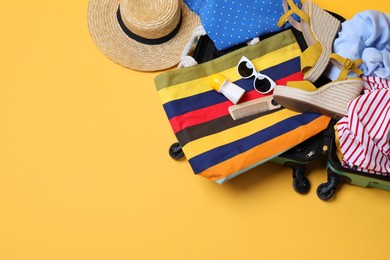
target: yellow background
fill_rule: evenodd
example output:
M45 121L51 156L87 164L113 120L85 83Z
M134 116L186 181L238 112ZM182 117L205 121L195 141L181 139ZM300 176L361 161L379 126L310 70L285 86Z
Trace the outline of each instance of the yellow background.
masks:
M99 51L90 37L87 26L87 1L23 1L2 1L0 11L0 260L35 259L218 259L390 259L389 243L390 192L344 185L334 201L326 203L316 197L315 188L326 180L325 161L321 160L314 164L308 177L312 184L312 191L305 196L295 193L292 188L291 169L269 163L252 170L221 186L199 176L194 176L187 162L176 162L169 157L167 149L175 140L155 89L153 79L159 73L141 73L126 69L112 62ZM357 12L368 9L376 9L390 14L389 0L317 0L320 6L350 18Z

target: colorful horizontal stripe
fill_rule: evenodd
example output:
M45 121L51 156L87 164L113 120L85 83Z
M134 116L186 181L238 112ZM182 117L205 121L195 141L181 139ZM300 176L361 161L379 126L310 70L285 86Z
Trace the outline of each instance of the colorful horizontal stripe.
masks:
M268 114L277 112L278 110L270 111L261 114L261 115L257 114L239 119L240 120L231 120L231 116L227 115L205 123L192 126L184 129L176 133L176 136L182 146L184 146L188 143L197 139L223 131L227 129L247 123L257 118Z
M183 114L187 112L217 104L223 102L227 100L223 95L209 88L209 91L204 92L183 98L173 100L168 102L163 105L169 119L173 118L175 116ZM260 72L268 76L275 81L278 85L286 85L287 81L299 80L302 79L302 74L296 71L300 68L299 56L290 60L284 62L278 65L267 69ZM253 83L253 78L248 79L239 79L233 82L244 89L245 89L246 93L250 92L254 90ZM257 95L253 95L253 99L264 96L256 91Z
M214 165L220 163L241 153L243 153L261 144L291 131L302 125L309 123L320 116L319 114L300 114L271 125L260 131L251 131L255 133L242 137L234 141L229 140L220 146L202 153L192 158L190 156L189 162L190 162L195 173L199 173ZM278 150L276 142L275 147L271 148L274 152ZM186 157L188 151L183 147ZM211 136L209 142L214 143Z
M246 137L262 132L263 138L274 138L266 133L268 131L276 133L281 133L289 131L291 129L284 125L284 124L288 123L290 127L306 123L306 120L313 120L313 114L304 115L287 109L282 109L280 111L259 117L244 124L229 128L214 134L206 136L200 139L195 140L182 147L188 160L206 151L213 150L217 139L220 146L232 143L232 144L238 140L243 140L246 142L257 143L250 140L244 140ZM318 114L314 114L315 118L319 116Z
M229 159L212 166L199 173L199 175L210 179L216 181L220 180L258 163L259 162L268 160L292 147L300 143L314 135L320 132L326 128L330 120L330 118L326 116L320 116L309 123L296 128L287 133L278 136L248 150Z
M176 85L187 82L201 80L202 77L206 77L209 75L226 71L234 70L237 63L242 56L245 56L250 59L259 70L276 65L284 61L300 55L300 48L296 41L292 32L289 30L284 32L263 40L260 44L245 47L237 50L205 63L195 66L175 70L160 74L155 78L155 82L157 91L167 88L174 89ZM231 79L234 81L238 79L238 74L235 79ZM273 52L270 56L269 54Z
M184 129L195 125L204 123L229 114L228 111L228 107L232 105L232 103L220 94L214 91L211 91L209 96L204 95L204 100L194 99L199 102L197 103L193 100L187 102L183 102L177 103L177 106L170 106L166 113L171 115L174 113L180 114L170 119L171 126L175 134L176 133ZM266 95L261 94L254 90L253 90L244 94L242 102L253 100L262 97ZM202 102L206 102L214 103L212 97L221 101L221 97L223 102L217 103L210 105L206 106L202 105ZM293 79L297 77L301 78L302 74L298 73L299 74L294 74L288 79ZM188 111L190 112L185 113L186 110L192 107L193 109ZM245 80L246 84L252 84L246 81Z
M221 57L196 66L180 69L180 74L178 70L168 72L158 76L155 80L156 86L158 90L162 104L175 100L184 98L206 92L212 90L209 86L207 77L213 74L217 73L221 74L231 81L234 82L240 79L236 69L237 64L243 55L248 57L256 67L257 70L264 72L269 68L274 67L287 61L298 57L301 53L299 45L291 39L294 38L289 30L285 33L291 37L278 37L274 39L282 38L280 42L269 42L267 39L262 42L262 49L255 45L246 47L225 55ZM292 66L290 70L294 70ZM299 70L294 71L299 73ZM269 76L272 78L272 74Z

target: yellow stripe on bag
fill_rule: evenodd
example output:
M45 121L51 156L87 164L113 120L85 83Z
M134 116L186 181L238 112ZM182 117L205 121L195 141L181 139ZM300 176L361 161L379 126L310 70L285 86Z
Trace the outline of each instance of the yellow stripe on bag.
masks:
M219 146L222 146L246 137L251 135L275 124L291 117L301 114L287 109L284 109L279 111L260 117L247 123L230 128L218 133L206 136L188 143L184 147L183 145L183 150L186 155L186 158L189 159L215 148L216 144Z
M207 77L204 77L185 82L165 88L159 90L158 92L163 105L164 104L178 99L180 99L188 97L209 91L211 90L210 86L209 86ZM277 50L268 53L258 58L252 60L253 64L255 65L258 70L264 70L271 67L292 59L298 57L301 53L298 43L293 43ZM233 67L224 71L218 72L224 76L228 79L233 82L241 78L240 77L237 72L236 67ZM237 58L237 63L238 62L241 57Z
M329 122L330 118L325 116L321 116L307 125L301 126L285 134L279 136L247 151L211 167L198 174L215 181L224 178L241 170L254 165L283 151L277 151L276 143L283 143L285 147L291 147L309 138L315 134L323 130ZM312 129L309 132L306 128Z

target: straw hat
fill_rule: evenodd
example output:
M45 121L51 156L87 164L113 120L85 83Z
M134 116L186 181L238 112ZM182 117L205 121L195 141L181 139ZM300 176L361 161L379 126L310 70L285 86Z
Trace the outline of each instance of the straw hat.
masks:
M99 49L111 59L121 65L135 70L144 71L156 71L172 67L178 63L183 50L185 46L191 37L193 31L200 23L199 17L189 9L185 3L181 0L155 0L151 1L141 0L90 0L88 8L88 24L91 35Z

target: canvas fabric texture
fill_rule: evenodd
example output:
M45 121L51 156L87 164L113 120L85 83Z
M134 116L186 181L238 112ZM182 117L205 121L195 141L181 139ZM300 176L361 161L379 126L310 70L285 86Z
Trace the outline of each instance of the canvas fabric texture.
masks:
M233 104L221 94L210 88L207 77L216 73L220 74L246 91L239 103L263 97L263 95L253 89L253 78L241 79L236 70L237 63L244 55L252 61L257 70L273 79L278 84L284 85L289 81L302 80L303 76L300 70L299 58L301 51L291 30L286 30L254 45L245 47L210 61L194 66L166 72L157 76L155 80L156 87L171 126L179 142L194 173L218 182L222 183L244 172L277 156L298 144L322 131L329 125L330 117L313 113L299 113L283 108L262 114L253 115L234 121L228 111L228 107Z

